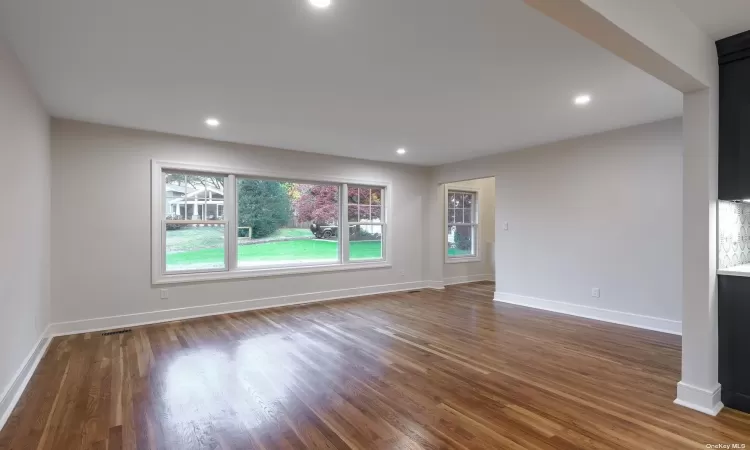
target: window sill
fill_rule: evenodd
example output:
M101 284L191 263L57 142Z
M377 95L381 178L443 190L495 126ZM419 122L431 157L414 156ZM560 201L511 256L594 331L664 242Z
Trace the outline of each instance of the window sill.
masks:
M192 273L164 275L151 281L153 285L164 285L185 283L208 282L212 281L246 279L262 277L276 277L307 274L316 274L336 272L392 268L392 265L386 261L381 260L372 262L351 262L345 265L341 264L322 265L284 268L282 267L277 267L257 269L240 269L233 271L229 271L198 273Z
M449 264L475 263L482 262L481 258L477 256L473 257L449 258L446 258L445 263Z

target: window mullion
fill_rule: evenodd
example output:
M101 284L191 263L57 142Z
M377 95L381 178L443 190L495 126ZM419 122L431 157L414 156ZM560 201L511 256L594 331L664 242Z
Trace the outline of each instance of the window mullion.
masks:
M348 184L345 183L341 185L340 206L340 223L341 225L339 234L340 262L343 264L348 264L350 255L349 246L349 232L348 209Z
M225 250L226 266L228 271L235 271L238 265L237 224L237 208L236 185L236 178L233 174L226 177L224 192L224 218L226 223L225 228L226 237L225 238Z
M160 271L162 276L167 273L166 264L166 221L161 221L160 234L161 251L160 252Z
M160 239L160 258L159 263L160 267L159 269L161 277L167 272L166 265L166 220L160 220L160 229L159 233ZM160 170L160 184L158 188L160 192L159 199L160 199L159 204L160 216L165 218L164 213L166 209L165 205L167 201L166 196L166 190L164 187L167 180L167 174Z
M388 256L387 253L387 242L386 238L387 232L387 223L383 222L381 228L381 259L386 260ZM383 214L382 217L386 217ZM383 220L385 219L380 219Z
M478 232L478 226L476 225L472 225L471 230L472 228L472 236L473 250L473 254L474 258L479 256L479 251Z

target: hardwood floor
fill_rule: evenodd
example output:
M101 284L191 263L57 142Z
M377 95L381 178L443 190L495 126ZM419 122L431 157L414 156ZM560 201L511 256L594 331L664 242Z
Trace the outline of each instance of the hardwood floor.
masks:
M647 448L706 448L706 444L735 443L750 445L750 415L725 409L716 419L672 404L680 366L680 337L491 302L493 284L475 283L434 291L385 295L307 306L236 314L136 328L130 333L108 336L97 333L55 338L0 437L0 449L233 449L364 448L389 449L428 448L486 449Z

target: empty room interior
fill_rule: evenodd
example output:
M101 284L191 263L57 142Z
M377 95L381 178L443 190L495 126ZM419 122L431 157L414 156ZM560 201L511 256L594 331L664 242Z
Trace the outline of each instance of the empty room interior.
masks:
M740 0L376 0L161 0L0 0L0 163L5 179L0 236L0 449L527 449L744 448L750 444L750 3Z

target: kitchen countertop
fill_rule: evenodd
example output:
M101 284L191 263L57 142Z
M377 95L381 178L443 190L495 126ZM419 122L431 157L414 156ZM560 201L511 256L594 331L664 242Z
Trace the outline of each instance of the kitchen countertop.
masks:
M722 275L739 276L750 277L750 264L746 264L717 270L717 274Z

